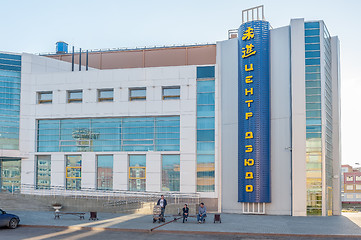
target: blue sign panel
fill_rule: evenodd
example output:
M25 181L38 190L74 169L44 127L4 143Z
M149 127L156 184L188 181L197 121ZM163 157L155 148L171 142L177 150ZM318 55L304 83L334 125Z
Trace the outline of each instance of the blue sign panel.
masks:
M238 34L239 48L239 91L238 95L239 115L239 131L238 162L239 166L238 175L238 202L247 202L266 203L271 201L270 196L270 95L269 72L269 23L265 21L253 21L245 23L240 26Z

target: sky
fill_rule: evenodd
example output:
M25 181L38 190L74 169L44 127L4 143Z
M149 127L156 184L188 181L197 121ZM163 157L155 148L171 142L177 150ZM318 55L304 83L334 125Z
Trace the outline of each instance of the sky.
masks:
M241 16L242 10L264 4L266 18L274 28L288 25L292 18L303 18L307 21L312 20L324 20L331 35L338 35L341 43L341 124L342 146L342 164L352 164L361 163L358 142L361 135L361 107L357 107L361 100L361 67L359 59L361 55L360 41L361 37L359 14L361 7L361 0L349 0L345 1L335 0L226 0L187 0L177 1L167 0L65 0L61 1L39 0L0 0L1 20L0 51L15 52L40 53L55 52L55 42L60 41L66 41L71 46L85 50L97 49L145 47L202 43L213 43L227 39L227 30L238 28L242 21Z

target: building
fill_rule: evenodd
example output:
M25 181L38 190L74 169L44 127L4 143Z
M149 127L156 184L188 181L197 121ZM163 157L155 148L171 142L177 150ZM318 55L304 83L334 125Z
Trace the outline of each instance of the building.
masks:
M361 202L361 173L359 167L357 168L353 168L352 166L348 165L342 165L342 178L343 183L341 187L341 198L343 206L347 207L352 205L355 206L360 204Z
M1 188L10 190L31 186L46 195L46 189L61 187L70 192L85 189L159 192L196 193L212 208L224 212L303 216L310 215L339 215L341 211L340 187L341 183L339 85L339 42L337 37L331 37L323 21L308 21L293 18L288 26L273 28L264 20L262 6L243 11L243 22L238 31L229 31L229 39L214 44L68 53L66 43L58 42L58 53L44 55L0 53L0 122Z

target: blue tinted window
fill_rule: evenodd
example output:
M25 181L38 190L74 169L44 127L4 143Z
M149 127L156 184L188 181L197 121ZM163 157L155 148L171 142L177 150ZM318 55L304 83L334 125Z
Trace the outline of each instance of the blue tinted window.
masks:
M308 80L319 80L321 77L320 73L313 73L307 74L306 72L305 77L305 79Z
M310 96L306 96L306 102L321 102L321 95L312 95Z
M309 132L321 132L321 125L309 125L307 127L306 125L306 130L307 134Z
M320 34L320 30L319 29L315 29L307 30L306 28L305 32L305 36L312 36L319 35Z
M17 71L21 71L21 67L19 66L13 66L0 64L0 69L4 70Z
M306 95L321 94L321 89L319 88L306 88Z
M215 112L214 114L215 109L215 105L197 105L197 116L200 117L209 117L214 116Z
M202 67L197 67L197 79L208 78L214 78L215 76L215 67L213 66L206 66Z
M312 117L321 117L321 111L319 110L315 110L311 111L306 111L306 116L307 118Z
M214 144L215 146L214 142L198 142L197 145L197 153L200 154L214 154Z
M20 62L21 58L21 55L16 55L8 54L0 53L0 58L7 59L19 60Z
M320 37L318 36L314 36L312 37L305 37L305 43L319 43L320 41Z
M197 96L197 103L198 105L205 104L214 104L215 100L215 93L198 93Z
M306 137L307 139L314 138L321 138L321 133L306 133Z
M215 127L215 121L214 117L207 117L205 118L197 118L197 129L214 129Z
M319 22L305 22L305 29L310 28L319 28Z
M307 118L306 121L306 125L321 125L321 118Z
M213 80L209 81L197 81L197 93L208 92L215 92L215 81Z
M320 65L320 59L319 58L317 59L305 59L305 64L308 65Z
M306 88L320 88L321 86L321 82L319 81L306 81Z
M321 109L321 103L306 103L306 108L307 110L311 110L316 109L314 110Z
M214 141L215 139L215 131L213 130L197 130L197 141Z
M316 72L320 72L320 66L306 66L306 73Z
M306 44L305 46L305 50L308 51L316 50L320 50L320 44Z
M305 57L307 58L311 58L320 57L320 51L313 51L311 52L305 52Z
M61 145L60 151L76 151L80 152L89 151L146 151L150 150L163 151L179 151L180 137L179 116L175 117L158 117L117 118L95 119L76 119L54 120L39 120L38 125L38 138L39 146L38 151L47 151L46 147L52 148ZM44 145L43 140L59 140L49 145Z

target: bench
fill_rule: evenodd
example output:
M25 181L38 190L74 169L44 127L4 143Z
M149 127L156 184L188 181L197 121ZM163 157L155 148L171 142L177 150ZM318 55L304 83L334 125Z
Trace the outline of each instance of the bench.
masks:
M55 216L54 219L60 219L60 216L63 215L75 215L79 217L80 219L84 219L84 217L85 213L79 212L55 212Z

